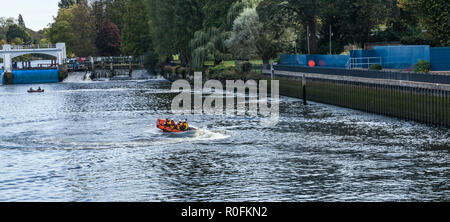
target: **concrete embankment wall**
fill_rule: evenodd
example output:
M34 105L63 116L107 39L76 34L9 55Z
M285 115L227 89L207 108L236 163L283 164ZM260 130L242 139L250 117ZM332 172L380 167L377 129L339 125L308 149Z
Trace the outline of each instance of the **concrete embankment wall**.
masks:
M399 80L368 78L354 77L338 75L326 75L314 73L304 73L284 71L274 71L273 78L280 81L280 94L286 96L299 98L303 98L302 81L302 76L305 75L306 83L306 96L307 100L339 106L379 114L431 124L450 127L450 84L445 84L427 83ZM271 70L264 70L263 73L267 79L271 78Z

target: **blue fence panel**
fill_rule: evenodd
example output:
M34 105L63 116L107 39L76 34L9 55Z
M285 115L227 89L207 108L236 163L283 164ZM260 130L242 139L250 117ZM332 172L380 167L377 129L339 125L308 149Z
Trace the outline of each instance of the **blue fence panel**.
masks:
M346 68L346 66L350 58L350 56L348 55L310 55L312 56L308 56L308 61L313 60L315 61L316 66L321 67L343 68Z
M353 58L374 57L379 57L375 50L350 50L350 57Z
M450 47L434 47L430 49L430 55L432 70L435 71L450 71Z
M301 55L285 54L281 54L280 57L280 62L282 65L299 66L306 66L307 64L306 55Z
M58 74L58 70L54 69L49 69L51 70L15 70L11 73L13 73L13 84L26 84L45 83L55 83L59 82Z
M296 66L308 66L308 62L310 61L314 61L316 66L324 67L345 68L347 63L348 63L350 57L347 55L298 55L282 54L281 56L280 54L281 65Z
M397 69L405 69L412 68L419 60L423 60L430 61L430 46L377 46L373 48L382 60L382 65L384 68Z
M5 70L1 70L0 68L0 74L1 80L0 80L2 85L4 85L4 76L2 75L4 71Z

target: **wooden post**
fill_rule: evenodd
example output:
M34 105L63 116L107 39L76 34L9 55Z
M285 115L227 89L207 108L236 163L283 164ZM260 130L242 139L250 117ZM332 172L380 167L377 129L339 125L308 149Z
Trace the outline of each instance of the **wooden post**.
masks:
M302 83L303 99L303 104L306 105L307 105L307 101L306 88L306 78L305 74L302 74Z
M114 75L114 74L113 71L114 73L113 64L113 60L114 59L110 58L111 59L110 64L110 77L111 79Z
M132 77L132 70L133 72L132 64L132 60L130 60L129 65L129 76Z
M273 80L274 74L274 70L273 63L271 63L271 80Z

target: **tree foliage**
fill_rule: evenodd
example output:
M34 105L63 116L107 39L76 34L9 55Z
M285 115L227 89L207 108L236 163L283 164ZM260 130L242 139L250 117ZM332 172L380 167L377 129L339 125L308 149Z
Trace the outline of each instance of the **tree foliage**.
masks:
M233 26L233 30L230 38L226 42L227 46L229 47L233 54L236 59L243 60L248 60L257 57L258 53L257 43L262 34L263 30L263 25L260 23L258 15L255 9L251 8L246 8L242 13L234 22Z
M58 7L61 8L67 9L74 5L76 2L76 0L62 0L58 3Z
M88 5L83 3L80 3L75 5L72 10L73 15L73 19L70 25L70 29L73 34L71 36L71 41L73 45L72 51L78 56L84 57L96 55L96 49L95 45L96 31L94 21L92 14Z
M26 43L31 41L31 36L24 27L21 26L17 24L13 24L8 27L8 30L6 34L7 41L11 43L12 43L14 39L16 41L14 41L17 45L17 41L18 42L16 38L18 38L24 42Z
M436 45L446 46L450 45L450 18L449 16L450 4L448 0L399 0L399 4L401 8L407 11L412 12L419 21L422 26L430 36Z
M26 28L24 20L21 14L19 14L18 20L18 24L24 28Z
M73 39L73 35L75 35L71 27L74 18L73 13L73 8L63 8L58 11L58 15L54 19L54 21L46 33L48 39L53 43L62 42L66 42L66 50L68 54L72 54L74 46Z
M151 45L151 41L149 21L149 17L148 12L146 6L142 0L127 0L125 9L126 13L124 17L123 24L122 36L123 40L122 49L123 53L130 55L142 55L149 50Z
M150 54L152 58L150 63L153 68L155 59L170 58L174 55L178 55L182 64L201 68L207 59L217 65L226 59L234 59L245 60L255 58L263 59L264 64L284 52L292 53L294 41L300 52L307 52L308 45L311 53L328 53L331 41L332 53L341 53L350 45L362 48L367 42L381 42L400 41L405 44L429 44L433 46L450 46L449 7L448 0L278 0L97 0L93 1L81 0L61 0L58 5L60 9L54 22L46 32L47 38L53 43L65 41L69 52L73 52L77 55L94 55L98 52L104 55L115 55L119 54L136 55ZM0 39L5 38L9 27L18 22L0 18ZM23 18L18 21L24 26ZM120 45L120 53L116 48Z
M101 56L116 56L120 55L121 50L121 44L122 40L120 34L120 32L117 26L107 19L103 24L102 27L97 35L96 41L95 43L98 50L98 54Z
M194 35L194 37L191 41L190 46L193 52L193 60L192 65L197 68L201 68L207 60L214 61L215 66L219 64L224 60L231 57L225 45L225 41L229 38L230 32L222 32L219 28L214 27L203 30L197 31Z

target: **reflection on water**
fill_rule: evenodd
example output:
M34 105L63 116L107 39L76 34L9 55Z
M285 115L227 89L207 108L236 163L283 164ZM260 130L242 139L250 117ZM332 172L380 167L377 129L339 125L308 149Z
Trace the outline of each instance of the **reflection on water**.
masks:
M176 95L169 92L170 83L160 80L98 82L71 81L58 84L40 85L46 90L46 94L27 94L28 85L0 86L0 201L449 201L449 154L450 146L448 129L438 128L321 104L302 105L301 101L289 98L280 98L281 122L273 127L262 127L259 120L244 117L204 116L188 117L191 124L201 129L197 132L179 135L165 134L155 128L156 118L170 117L183 120L184 116L172 116L169 111L172 98Z

